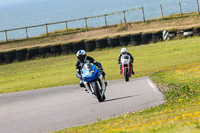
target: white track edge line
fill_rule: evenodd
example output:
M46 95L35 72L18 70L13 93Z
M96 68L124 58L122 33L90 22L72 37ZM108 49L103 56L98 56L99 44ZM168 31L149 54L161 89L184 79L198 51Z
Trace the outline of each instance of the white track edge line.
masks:
M152 81L148 78L147 81L150 86L155 93L157 94L161 94L161 93L158 88L154 85Z

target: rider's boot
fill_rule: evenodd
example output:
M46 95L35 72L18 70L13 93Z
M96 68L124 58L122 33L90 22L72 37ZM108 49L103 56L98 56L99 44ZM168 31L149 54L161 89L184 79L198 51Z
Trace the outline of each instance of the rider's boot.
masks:
M105 83L105 86L107 86L107 81L103 82Z
M81 87L85 87L84 84L82 80L80 80L79 86Z
M87 91L87 90L82 80L81 79L79 84L81 88L82 87L85 88L86 93Z
M122 74L121 69L121 64L120 67L120 74Z
M135 75L135 73L132 69L132 74Z
M100 73L101 73L104 79L104 83L106 87L107 85L107 81L105 81L105 77L106 73L102 70L104 69L100 69Z
M133 70L133 64L131 62L132 68L132 74L135 75L135 72Z
M105 81L105 75L106 75L104 71L102 71L102 73L104 80L105 86L107 86L107 81Z

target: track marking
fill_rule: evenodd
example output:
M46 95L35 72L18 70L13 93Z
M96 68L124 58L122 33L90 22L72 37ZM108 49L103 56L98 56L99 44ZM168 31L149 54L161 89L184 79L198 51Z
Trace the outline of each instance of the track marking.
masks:
M159 90L148 77L147 80L147 81L150 86L152 89L156 94L160 94L161 92Z

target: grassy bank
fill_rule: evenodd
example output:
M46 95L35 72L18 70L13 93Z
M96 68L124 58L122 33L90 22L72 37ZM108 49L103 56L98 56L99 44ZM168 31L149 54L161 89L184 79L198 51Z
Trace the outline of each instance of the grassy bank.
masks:
M152 79L161 87L162 91L166 94L167 98L166 104L156 107L142 111L134 113L135 112L128 113L125 115L106 120L101 120L98 122L84 126L76 127L55 132L58 133L75 133L73 132L80 133L113 133L111 132L118 133L146 132L148 133L161 132L165 133L174 132L180 133L181 132L186 132L195 133L200 132L200 88L200 63L191 63L193 64L183 65L174 68L170 68L166 71L162 71L152 74ZM170 90L166 90L167 87Z
M10 64L0 66L0 93L3 93L19 91L42 88L72 84L77 84L78 80L75 75L76 71L75 70L76 57L74 53L73 55L54 57L44 59L40 59L23 62L18 62ZM128 46L127 49L135 58L134 68L136 73L134 77L139 77L148 75L153 73L159 71L166 69L169 67L173 67L178 65L191 63L196 62L200 62L200 37L194 37L187 39L170 41L153 44L137 46ZM124 78L119 74L119 67L117 63L117 59L119 54L122 47L112 49L106 49L102 51L96 51L86 53L90 56L95 57L96 60L102 63L103 66L106 73L106 79L108 80Z

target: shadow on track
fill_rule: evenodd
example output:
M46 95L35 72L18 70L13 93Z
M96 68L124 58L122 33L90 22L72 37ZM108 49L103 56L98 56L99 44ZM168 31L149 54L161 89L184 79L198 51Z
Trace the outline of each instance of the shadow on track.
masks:
M116 98L105 100L105 102L108 102L118 100L125 99L137 96L140 96L138 95L131 95L133 96L128 96Z

